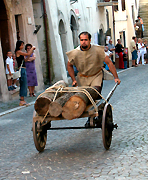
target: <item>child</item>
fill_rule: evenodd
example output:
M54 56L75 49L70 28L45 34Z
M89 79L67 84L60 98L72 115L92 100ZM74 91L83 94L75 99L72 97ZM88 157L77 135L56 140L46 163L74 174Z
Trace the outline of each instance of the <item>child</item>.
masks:
M12 55L13 61L13 66L15 72L16 67L15 62L16 64L16 58L15 54ZM16 83L17 79L13 79L13 87L16 88L17 88L17 87Z
M14 70L13 65L12 52L10 51L7 52L6 67L6 74L7 78L8 90L10 91L16 89L12 86L12 82Z
M127 69L127 58L128 60L127 55L126 49L124 49L123 54L124 67L124 69Z

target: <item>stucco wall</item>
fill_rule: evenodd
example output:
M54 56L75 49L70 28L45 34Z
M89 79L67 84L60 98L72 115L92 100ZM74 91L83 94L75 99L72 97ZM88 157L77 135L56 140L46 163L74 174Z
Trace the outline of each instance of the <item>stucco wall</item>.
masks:
M76 8L77 10L78 8L79 14L75 14L75 19L77 23L77 31L78 35L81 31L87 31L91 33L92 35L92 43L96 42L95 41L94 34L96 34L103 25L104 32L105 34L107 25L106 23L105 12L105 8L101 8L101 9L97 7L97 2L96 0L88 1L82 0L77 2L73 4L70 4L70 1L65 0L61 1L56 0L54 1L47 0L46 3L46 7L47 13L50 32L50 39L51 43L52 53L53 68L55 76L54 81L56 81L60 79L65 79L63 80L67 81L66 68L64 60L64 57L62 49L63 43L62 45L60 36L59 27L59 23L61 19L64 25L65 41L65 48L63 49L67 49L67 51L71 50L74 48L72 36L72 33L70 25L71 11L75 12Z

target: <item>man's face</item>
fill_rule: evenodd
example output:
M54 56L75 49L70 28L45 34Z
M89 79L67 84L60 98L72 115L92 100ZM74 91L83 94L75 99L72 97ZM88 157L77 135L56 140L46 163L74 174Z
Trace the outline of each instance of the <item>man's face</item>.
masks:
M80 45L83 51L84 50L88 50L90 48L90 44L91 40L89 40L88 35L81 34L80 39Z
M109 40L109 44L112 44L112 40Z

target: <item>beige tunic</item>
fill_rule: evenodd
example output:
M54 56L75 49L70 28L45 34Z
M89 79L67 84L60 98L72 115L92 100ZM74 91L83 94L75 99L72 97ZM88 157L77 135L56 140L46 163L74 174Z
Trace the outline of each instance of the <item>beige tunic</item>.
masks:
M103 62L105 58L104 46L91 45L91 47L89 50L85 51L81 51L80 48L75 49L66 53L71 64L76 66L76 67L79 72L77 76L78 87L79 86L101 86L103 75L102 71L98 72L103 65L104 65ZM83 75L85 76L80 76ZM83 77L86 76L88 77Z

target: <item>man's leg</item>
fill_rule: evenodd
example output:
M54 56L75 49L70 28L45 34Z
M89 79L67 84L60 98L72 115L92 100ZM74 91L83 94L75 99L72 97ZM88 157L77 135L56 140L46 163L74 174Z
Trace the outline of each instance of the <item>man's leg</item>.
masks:
M138 66L140 59L140 51L138 51L138 53L137 64Z
M141 57L142 55L142 65L144 65L144 53L143 51Z
M95 87L98 91L101 95L101 93L103 85L103 79L101 85L102 86L95 86ZM85 124L85 127L90 127L90 117L88 117L88 119ZM101 98L100 94L97 99L97 100L101 99ZM95 118L94 119L95 121Z

